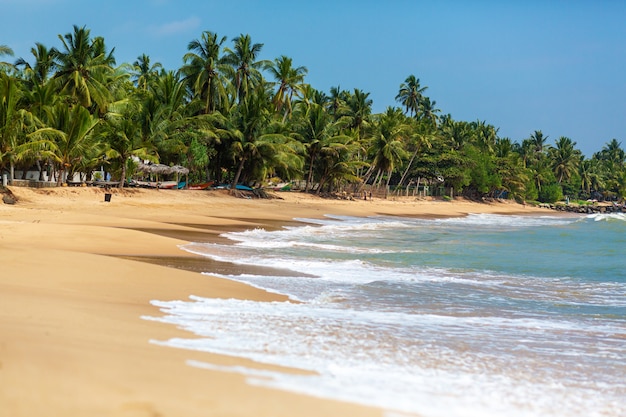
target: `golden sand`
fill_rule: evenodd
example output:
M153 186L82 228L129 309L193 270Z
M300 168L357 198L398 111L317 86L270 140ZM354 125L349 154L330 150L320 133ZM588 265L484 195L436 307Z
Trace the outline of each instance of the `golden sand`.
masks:
M459 216L469 213L538 213L542 210L507 202L479 203L463 201L448 202L405 198L368 201L326 200L296 192L276 194L281 198L263 200L235 198L218 191L130 190L112 190L111 202L104 202L104 190L96 188L64 188L41 190L11 187L18 201L15 205L0 204L0 415L13 417L98 416L187 416L383 416L381 410L248 385L242 375L195 368L185 364L189 359L221 365L239 365L263 369L269 367L237 358L175 349L152 344L150 340L164 340L181 335L183 331L170 325L144 320L141 316L157 316L161 313L150 304L151 300L185 300L191 295L268 301L286 298L237 283L192 272L136 261L142 257L194 258L177 246L195 239L211 240L225 230L260 227L276 227L297 217L318 217L328 214L366 216L379 214L409 216Z

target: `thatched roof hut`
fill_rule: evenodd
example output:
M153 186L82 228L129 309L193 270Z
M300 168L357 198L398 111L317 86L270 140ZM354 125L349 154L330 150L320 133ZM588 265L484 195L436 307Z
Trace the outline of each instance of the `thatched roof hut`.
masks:
M141 162L137 166L137 171L148 174L154 174L167 175L171 174L186 175L189 173L189 169L181 166L180 165L170 166L162 164L145 164Z

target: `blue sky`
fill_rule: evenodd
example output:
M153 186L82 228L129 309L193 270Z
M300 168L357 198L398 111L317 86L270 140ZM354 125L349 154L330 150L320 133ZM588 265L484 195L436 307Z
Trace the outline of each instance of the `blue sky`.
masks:
M334 85L349 90L358 88L370 93L376 113L394 104L399 85L412 73L429 89L425 92L444 114L450 113L455 120L483 120L499 128L499 135L520 142L535 130L542 130L551 145L561 136L570 137L588 158L614 137L626 147L626 1L567 1L423 1L413 0L310 1L112 0L101 2L82 0L0 0L4 18L0 30L0 43L12 47L17 57L31 58L30 49L37 41L49 46L61 46L57 35L71 32L74 24L90 28L92 36L103 36L109 48L115 47L117 63L132 62L143 52L169 69L179 69L188 44L206 29L228 38L227 45L239 34L250 34L254 42L263 43L262 59L273 59L281 55L292 57L295 65L308 67L306 82L325 92Z

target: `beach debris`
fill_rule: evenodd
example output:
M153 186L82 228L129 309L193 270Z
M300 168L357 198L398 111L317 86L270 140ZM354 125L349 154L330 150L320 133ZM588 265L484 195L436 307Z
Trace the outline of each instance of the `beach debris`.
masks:
M12 205L16 203L16 198L13 196L8 194L4 194L2 198L4 204L7 204Z

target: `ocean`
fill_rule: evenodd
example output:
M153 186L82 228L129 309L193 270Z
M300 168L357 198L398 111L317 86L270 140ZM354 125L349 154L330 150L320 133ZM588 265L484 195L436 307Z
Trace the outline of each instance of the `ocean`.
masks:
M561 417L626 416L626 216L621 214L568 217L476 214L461 218L434 219L330 216L323 219L296 219L303 223L276 230L259 229L224 234L233 244L197 243L186 245L183 249L216 260L286 269L292 272L278 276L235 275L227 278L290 296L295 302L270 303L193 297L185 301L153 301L165 315L154 319L178 325L196 335L154 343L251 359L257 362L298 368L315 372L306 375L188 362L192 366L246 375L247 383L384 408L389 416L416 414L425 417L531 417Z

